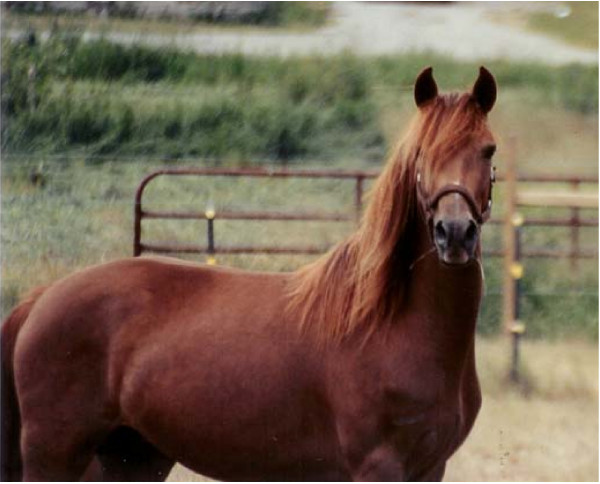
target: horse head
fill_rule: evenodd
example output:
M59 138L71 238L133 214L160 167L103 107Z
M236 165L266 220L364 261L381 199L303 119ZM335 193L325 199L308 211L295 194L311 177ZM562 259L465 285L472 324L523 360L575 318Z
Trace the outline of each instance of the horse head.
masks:
M441 262L452 265L466 264L476 257L481 226L490 216L492 201L492 188L494 180L494 168L491 160L496 148L493 136L487 124L487 115L494 105L496 98L496 83L490 72L481 66L478 78L470 92L463 94L440 95L430 67L426 69L417 77L414 92L415 100L419 110L418 126L416 140L416 191L421 211L425 218L431 239Z

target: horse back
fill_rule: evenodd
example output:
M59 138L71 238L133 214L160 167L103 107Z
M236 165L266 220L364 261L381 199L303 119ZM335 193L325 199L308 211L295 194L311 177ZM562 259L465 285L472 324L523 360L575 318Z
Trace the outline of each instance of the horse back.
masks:
M39 360L56 358L57 355L67 355L65 363L70 364L81 356L94 353L98 360L108 364L112 360L122 358L161 337L165 346L175 338L195 332L204 332L210 337L229 338L233 333L250 335L272 331L274 335L283 328L285 279L282 275L211 268L165 258L138 258L117 261L88 268L61 279L46 289L30 312L27 323L22 329L16 350L16 359L26 359L34 353Z

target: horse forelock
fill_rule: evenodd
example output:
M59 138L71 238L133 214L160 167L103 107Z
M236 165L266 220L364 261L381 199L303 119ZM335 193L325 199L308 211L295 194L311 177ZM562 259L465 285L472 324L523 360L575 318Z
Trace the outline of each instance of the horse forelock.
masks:
M444 162L452 158L462 151L474 145L473 141L482 135L486 128L486 117L469 93L458 94L454 93L437 97L417 115L409 133L411 144L419 149L420 164L419 168L427 179L442 167Z
M404 303L404 290L411 258L409 242L415 228L413 221L416 210L416 179L417 163L425 163L417 168L428 173L436 168L435 161L447 159L466 147L485 123L485 116L472 101L469 94L439 96L430 105L417 113L404 137L392 154L370 192L368 204L357 231L315 262L302 268L294 274L291 280L288 309L292 318L298 320L302 330L311 332L320 343L338 342L361 329L363 335L370 335L377 328L393 322Z

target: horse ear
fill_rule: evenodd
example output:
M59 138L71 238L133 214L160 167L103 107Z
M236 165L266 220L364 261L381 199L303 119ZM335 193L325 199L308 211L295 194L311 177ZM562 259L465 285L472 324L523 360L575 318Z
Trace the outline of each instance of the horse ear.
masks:
M426 103L436 97L438 93L437 85L432 74L432 67L426 67L418 76L415 83L414 94L416 105L420 108Z
M497 94L497 89L494 76L484 67L480 66L479 76L472 89L472 96L483 111L486 114L491 111L495 103Z

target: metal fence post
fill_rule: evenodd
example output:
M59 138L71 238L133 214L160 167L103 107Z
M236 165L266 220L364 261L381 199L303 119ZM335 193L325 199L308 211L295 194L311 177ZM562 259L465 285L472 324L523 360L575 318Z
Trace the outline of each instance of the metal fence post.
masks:
M511 337L512 353L510 377L513 382L518 382L520 378L519 371L520 347L520 341L525 328L520 319L520 303L521 281L523 274L523 266L521 262L521 233L524 221L523 216L517 212L517 200L516 141L512 136L509 142L509 151L506 161L506 173L505 177L506 197L505 201L506 207L504 221L505 260L504 265L504 328Z
M571 270L575 272L578 271L578 265L577 256L579 252L579 235L580 215L580 211L578 207L571 207L571 216L570 220L571 228L571 247L570 264ZM574 191L578 191L579 187L579 181L572 181L572 187Z
M355 198L355 212L357 226L360 222L362 211L363 186L364 182L364 176L359 175L356 177Z
M517 384L520 380L520 375L519 371L520 361L520 340L525 331L525 326L521 320L521 303L522 281L524 273L524 268L521 259L521 238L524 220L523 216L519 213L515 213L512 219L512 224L514 228L514 248L515 246L514 258L510 270L513 279L514 295L513 320L510 327L510 332L512 336L512 357L510 375L511 380Z
M214 236L214 222L216 214L214 208L209 206L206 210L205 214L207 222L207 250L208 256L206 261L208 265L216 265L215 251Z
M142 251L141 248L141 221L142 215L141 200L136 200L134 207L134 229L133 252L133 256L136 257L140 256Z
M517 180L516 173L516 142L514 137L510 137L508 145L508 153L505 166L505 203L504 226L504 267L503 290L503 325L507 333L509 333L514 320L515 294L514 280L511 273L511 267L514 261L515 249L515 243L514 228L512 220L516 210L516 200L517 196L516 189Z

